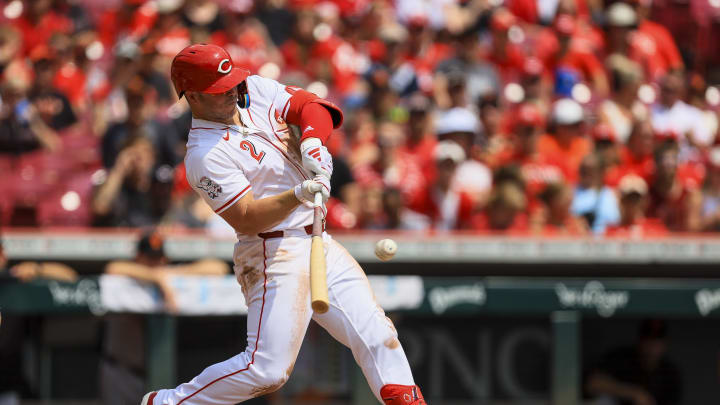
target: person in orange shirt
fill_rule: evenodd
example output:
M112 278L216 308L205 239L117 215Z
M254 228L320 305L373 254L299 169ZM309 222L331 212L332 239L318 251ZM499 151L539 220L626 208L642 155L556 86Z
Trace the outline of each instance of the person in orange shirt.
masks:
M563 172L568 182L572 184L576 183L578 178L578 170L582 160L592 149L592 144L585 134L584 115L582 106L573 100L566 98L555 102L552 107L550 128L548 132L540 137L537 145L538 153L545 158L555 162L563 162Z
M622 178L618 187L620 202L620 222L615 225L611 225L606 228L605 235L611 237L632 238L637 239L649 236L662 236L667 235L668 231L664 224L656 218L648 218L645 213L648 203L648 187L646 182L640 177L630 173Z
M627 143L619 152L619 165L609 168L605 176L605 182L608 186L615 187L625 175L634 174L643 178L646 182L650 181L654 171L654 161L653 157L654 139L654 135L652 127L649 121L635 123Z

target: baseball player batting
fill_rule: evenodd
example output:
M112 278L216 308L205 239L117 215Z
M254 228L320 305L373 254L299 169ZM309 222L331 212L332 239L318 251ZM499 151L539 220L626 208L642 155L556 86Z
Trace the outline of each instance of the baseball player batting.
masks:
M234 252L234 270L248 305L247 327L248 337L245 351L225 361L208 367L192 380L173 389L165 389L146 394L141 405L234 404L278 390L290 376L310 320L314 320L340 342L351 349L375 396L381 403L395 405L426 404L415 382L393 324L376 303L364 271L347 251L326 232L322 232L322 242L325 252L329 309L323 314L311 310L309 269L315 193L321 193L323 204L329 198L332 158L324 144L334 129L342 124L342 111L333 104L299 88L286 86L235 67L229 54L221 47L198 43L184 49L172 61L171 77L178 95L187 99L193 115L185 160L187 180L208 205L236 230L238 239ZM286 123L300 126L302 136L297 140L289 130Z

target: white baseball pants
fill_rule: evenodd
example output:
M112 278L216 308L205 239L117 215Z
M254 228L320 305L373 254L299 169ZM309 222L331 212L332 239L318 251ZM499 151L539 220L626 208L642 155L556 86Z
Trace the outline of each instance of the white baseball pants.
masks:
M376 303L367 278L360 266L348 252L328 235L324 234L330 307L327 313L320 315L313 313L310 304L309 262L311 239L303 230L292 231L283 237L239 242L235 249L235 272L244 293L248 307L247 327L248 339L246 350L226 361L210 366L189 382L172 389L158 391L152 403L166 405L233 404L277 390L285 383L290 375L311 318L330 333L335 339L351 349L374 394L381 403L380 390L386 384L415 385L405 354L397 338L397 333L392 323Z

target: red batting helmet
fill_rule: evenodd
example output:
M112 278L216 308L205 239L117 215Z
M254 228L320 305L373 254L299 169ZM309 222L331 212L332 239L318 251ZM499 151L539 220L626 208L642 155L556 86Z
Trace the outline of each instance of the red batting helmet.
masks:
M171 78L178 96L182 97L185 91L195 91L213 94L223 93L236 86L247 78L250 72L246 70L235 67L231 57L226 50L219 46L208 44L194 44L183 49L174 58L171 67Z

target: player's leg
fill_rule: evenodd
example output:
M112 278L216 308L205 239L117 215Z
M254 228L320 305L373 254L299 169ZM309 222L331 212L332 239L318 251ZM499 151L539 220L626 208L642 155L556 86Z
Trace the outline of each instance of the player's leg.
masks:
M313 319L324 328L336 339L351 349L356 361L361 368L374 394L382 404L425 404L419 389L414 382L409 364L399 340L395 327L375 301L371 288L363 270L350 254L338 242L326 237L328 285L330 308L326 314L313 314Z
M248 344L245 351L225 361L208 367L198 376L174 389L158 391L150 405L170 405L233 404L277 390L287 381L293 367L311 316L309 301L309 277L301 269L307 269L307 260L300 264L304 257L294 257L289 253L297 250L297 242L290 239L274 238L252 244L240 244L235 257L239 257L235 269L248 305Z

